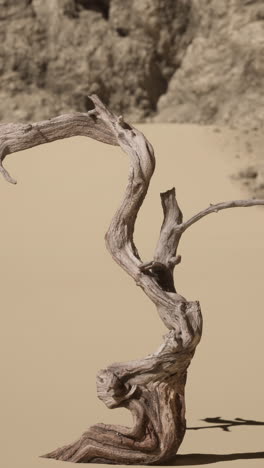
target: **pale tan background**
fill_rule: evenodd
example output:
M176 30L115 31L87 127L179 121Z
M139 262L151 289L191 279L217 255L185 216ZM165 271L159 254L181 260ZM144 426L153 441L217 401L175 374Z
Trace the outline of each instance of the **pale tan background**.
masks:
M0 266L1 304L1 465L5 468L44 468L64 466L62 462L38 458L42 454L77 438L90 425L96 422L116 422L130 424L130 415L124 410L109 411L96 397L95 378L97 370L116 361L139 358L155 350L159 345L165 330L151 302L124 272L113 262L104 245L104 234L123 193L127 175L127 160L119 148L114 148L83 138L73 138L29 150L9 157L6 165L19 182L16 187L0 180L1 210L1 261ZM192 227L184 236L179 251L184 259L175 274L177 290L191 300L200 299L204 318L204 334L189 371L187 390L187 419L189 427L207 425L199 419L207 417L242 418L264 421L263 334L264 210L256 207L226 211L212 215ZM179 202L186 218L213 202L248 197L227 176L232 167L236 168L235 153L244 140L237 130L215 133L213 128L173 125L140 125L156 149L157 167L148 196L139 215L135 239L144 261L151 260L162 218L158 193L176 185ZM229 433L217 428L187 431L179 454L199 453L203 455L179 457L179 464L191 465L218 462L217 466L263 467L263 442L264 426L233 427ZM241 459L246 453L256 453L252 459ZM237 454L234 462L229 461L229 454ZM203 454L219 454L224 457L211 457Z

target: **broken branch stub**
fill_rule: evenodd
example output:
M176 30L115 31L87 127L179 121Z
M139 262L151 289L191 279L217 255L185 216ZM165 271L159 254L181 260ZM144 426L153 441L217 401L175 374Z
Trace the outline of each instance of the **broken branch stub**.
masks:
M173 276L174 267L181 261L177 249L181 236L186 229L204 216L217 210L239 206L250 206L264 204L264 200L253 200L229 202L212 206L185 222L175 196L175 188L161 194L161 199L164 217L157 246L152 261L143 264L133 239L136 217L147 193L148 187L155 168L154 149L141 132L125 122L123 117L118 117L108 110L96 95L90 96L94 108L86 114L68 114L49 120L29 125L17 124L0 125L0 171L9 182L15 182L1 163L8 154L23 150L40 144L78 135L84 135L111 145L119 145L128 156L130 164L129 168L128 183L120 206L113 218L105 237L107 247L113 258L137 283L156 306L161 319L169 331L164 337L164 341L157 351L140 360L114 364L100 371L97 376L97 396L110 408L125 407L131 411L134 423L132 428L111 425L99 424L92 426L75 442L48 453L43 457L75 462L96 462L116 464L154 464L166 462L175 455L183 439L186 427L185 416L185 398L184 394L187 370L202 335L202 317L199 302L187 300L176 292Z

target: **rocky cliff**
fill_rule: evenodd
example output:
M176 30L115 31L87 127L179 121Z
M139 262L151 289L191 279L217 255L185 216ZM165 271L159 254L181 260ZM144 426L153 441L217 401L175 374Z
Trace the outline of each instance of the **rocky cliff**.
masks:
M236 126L241 124L249 128L263 124L264 119L264 0L193 0L189 20L189 29L192 38L184 54L180 67L176 70L169 83L168 90L160 99L158 105L158 120L184 122L232 124Z
M69 110L84 111L90 108L87 94L96 93L117 112L124 113L134 121L152 120L156 121L208 123L244 125L253 128L264 123L264 4L262 0L20 0L0 0L0 73L1 77L0 94L0 121L20 120L25 121L43 119Z
M160 96L166 92L168 83L181 62L183 53L187 46L187 31L191 5L189 1L182 0L20 0L0 0L1 10L1 25L0 34L2 46L0 54L1 92L1 120L27 120L44 118L69 110L85 111L89 108L88 93L96 93L116 111L125 113L134 120L140 120L155 114Z

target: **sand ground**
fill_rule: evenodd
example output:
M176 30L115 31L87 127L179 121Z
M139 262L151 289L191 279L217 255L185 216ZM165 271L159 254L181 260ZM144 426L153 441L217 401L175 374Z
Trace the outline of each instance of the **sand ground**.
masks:
M38 458L42 454L74 440L90 425L97 422L130 423L130 415L124 410L109 411L96 397L95 379L97 370L116 361L139 358L155 350L159 345L165 330L152 304L136 285L112 260L104 246L104 234L123 193L127 175L127 161L121 150L80 137L29 150L9 157L6 164L12 175L18 179L18 186L11 186L1 179L1 246L0 250L1 312L1 463L4 468L44 468L64 466L62 462ZM216 463L220 467L263 467L264 453L263 296L264 246L264 209L255 207L231 210L211 215L193 226L183 237L179 252L183 259L175 274L177 290L191 300L200 299L204 318L204 334L189 371L186 396L188 430L174 465L199 466ZM143 260L150 261L162 221L159 193L175 185L185 219L211 203L232 199L248 198L247 191L227 176L238 169L237 145L245 145L237 130L219 132L212 128L173 125L139 125L156 148L157 167L148 195L138 218L135 239ZM216 417L232 420L236 418L262 422L259 426L251 422L231 426L229 431L221 429L217 421L205 422L201 419Z

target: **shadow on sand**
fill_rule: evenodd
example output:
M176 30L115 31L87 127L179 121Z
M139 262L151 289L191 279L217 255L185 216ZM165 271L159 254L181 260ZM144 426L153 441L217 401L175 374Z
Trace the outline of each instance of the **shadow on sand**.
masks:
M240 418L236 418L233 420L224 419L220 417L216 417L212 418L206 418L201 420L204 421L211 424L212 425L192 427L187 427L187 430L195 430L210 429L219 428L223 430L223 431L230 432L230 428L232 427L241 426L259 426L263 425L264 427L264 422L257 421L253 420L249 420Z
M251 452L223 454L214 454L200 453L182 454L176 455L173 459L168 462L167 466L186 466L203 465L227 461L243 460L264 459L264 451L259 452ZM223 419L220 417L216 417L212 418L206 418L201 420L211 425L192 427L188 427L187 430L193 430L214 429L219 428L227 432L230 432L230 428L238 426L264 426L264 422L257 421L253 420L248 420L240 418L236 418L233 420Z
M203 465L226 461L243 460L264 459L264 451L262 452L235 453L227 454L206 454L196 453L190 454L176 455L175 458L170 461L167 466L186 466Z

